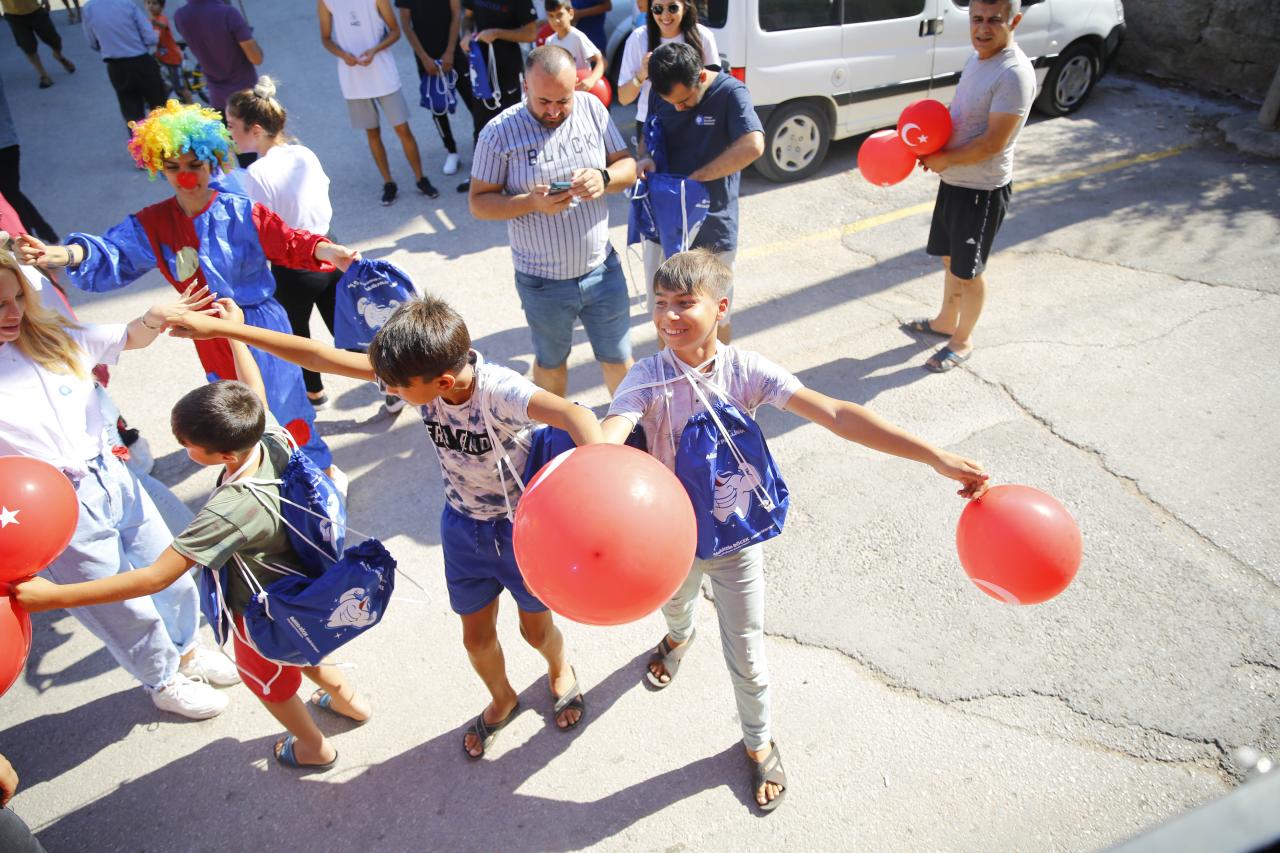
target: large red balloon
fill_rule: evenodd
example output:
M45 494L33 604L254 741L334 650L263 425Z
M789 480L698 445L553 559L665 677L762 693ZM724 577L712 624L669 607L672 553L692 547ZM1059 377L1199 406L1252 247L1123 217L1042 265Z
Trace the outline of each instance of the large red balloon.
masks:
M610 105L612 100L612 90L606 78L602 76L588 91L591 94L598 98L607 109ZM582 80L591 72L587 69L578 69L577 74L578 79Z
M690 500L682 485L662 463L647 454L625 446L598 444L569 450L549 462L529 484L517 508L514 525L514 551L519 568L530 591L555 612L579 622L596 625L615 625L635 621L653 612L673 595L691 568L696 546L696 522Z
M991 488L981 499L970 502L961 515L956 532L957 547L961 563L974 584L993 597L1010 604L1036 604L1054 597L1067 587L1075 576L1081 559L1082 543L1080 531L1071 514L1055 499L1042 491L1024 485L1002 485Z
M24 669L31 646L32 630L29 616L10 595L0 595L0 695L4 694L18 678Z
M949 109L939 101L931 99L924 99L912 103L903 109L897 127L898 134L905 146L916 155L922 156L934 153L942 149L949 140L952 132L952 123Z
M858 168L863 177L877 186L888 186L896 184L908 177L917 164L917 158L904 144L895 130L882 130L872 134L865 140L859 150L857 157Z
M63 473L48 463L24 456L0 456L0 582L23 579L44 569L66 548L76 528L79 507L75 489Z

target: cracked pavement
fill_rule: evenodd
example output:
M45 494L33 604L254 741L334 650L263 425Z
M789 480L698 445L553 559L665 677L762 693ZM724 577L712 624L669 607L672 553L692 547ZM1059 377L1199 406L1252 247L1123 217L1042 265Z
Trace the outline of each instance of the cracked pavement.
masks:
M500 632L525 710L478 765L461 756L462 730L487 699L468 665L445 593L435 521L442 504L436 468L414 417L378 420L376 389L338 378L327 382L336 405L319 420L352 484L351 523L384 538L409 578L379 629L340 655L375 706L375 719L357 730L323 719L343 757L331 773L299 778L267 760L278 727L241 687L223 717L197 724L161 716L84 630L65 614L40 615L28 675L0 701L0 746L24 779L13 805L52 851L364 848L371 850L742 850L769 846L827 850L1098 850L1225 792L1239 781L1230 750L1248 744L1280 757L1280 526L1270 488L1280 472L1272 440L1280 403L1271 331L1280 326L1280 168L1226 148L1213 125L1242 106L1113 75L1077 117L1032 120L1020 142L1013 207L990 266L988 305L966 368L935 377L920 368L934 344L904 335L898 323L931 312L942 288L937 262L924 255L927 213L828 238L811 236L930 200L937 184L921 174L891 189L872 188L851 171L857 140L835 143L821 175L800 185L770 185L752 174L743 181L743 244L770 248L738 262L735 333L819 390L861 403L935 443L984 462L996 481L1026 483L1053 493L1080 521L1086 550L1078 578L1059 599L1026 609L997 604L970 584L956 561L953 529L963 505L930 470L870 452L772 409L759 416L793 494L787 532L768 546L768 625L776 736L793 786L785 806L765 821L752 815L730 690L709 602L699 610L699 639L673 688L654 695L639 687L644 657L663 632L658 616L616 629L564 627L587 690L588 724L569 736L555 730L546 683L506 604ZM285 4L246 3L297 136L317 151L333 180L336 237L397 264L460 308L487 357L526 370L532 361L501 226L475 223L451 190L434 203L407 193L386 209L362 139L345 124L333 68L304 13L304 36L291 40ZM15 51L0 59L25 150L27 192L59 229L99 232L164 192L134 171L114 137L119 122L104 74L73 34L67 50L83 71L39 92ZM190 465L166 429L171 401L199 378L188 344L164 340L113 370L112 395L153 446L157 475L194 507L207 495L213 476ZM155 275L117 295L73 297L88 322L135 316L165 290ZM581 331L569 369L572 396L594 406L607 399ZM67 160L66 123L48 121L51 109L113 140ZM439 140L422 110L412 119L432 181L441 185ZM632 311L638 352L652 352L654 337L638 302ZM1186 145L1180 154L1107 171L1108 164ZM625 240L625 200L613 199L615 247ZM408 51L396 48L402 78L413 79ZM393 150L392 167L407 187L404 160Z

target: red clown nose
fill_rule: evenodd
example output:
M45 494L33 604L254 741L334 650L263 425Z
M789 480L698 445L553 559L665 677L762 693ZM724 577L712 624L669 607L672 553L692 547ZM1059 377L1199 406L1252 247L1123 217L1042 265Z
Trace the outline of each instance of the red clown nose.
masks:
M181 172L177 177L178 186L183 189L192 190L198 186L199 178L197 174L193 172Z

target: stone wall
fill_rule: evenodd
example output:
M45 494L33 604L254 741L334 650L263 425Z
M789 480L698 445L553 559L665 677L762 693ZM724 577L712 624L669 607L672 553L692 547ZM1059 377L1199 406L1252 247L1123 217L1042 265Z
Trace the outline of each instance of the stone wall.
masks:
M1119 68L1186 82L1194 87L1234 93L1259 102L1263 97L1280 61L1280 0L1124 0L1127 34L1117 60Z

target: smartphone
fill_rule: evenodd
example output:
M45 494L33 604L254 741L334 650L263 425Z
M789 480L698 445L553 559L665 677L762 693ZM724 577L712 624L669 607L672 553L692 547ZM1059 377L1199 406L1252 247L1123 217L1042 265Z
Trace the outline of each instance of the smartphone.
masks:
M549 194L560 194L569 190L572 186L572 181L553 181L550 185Z

